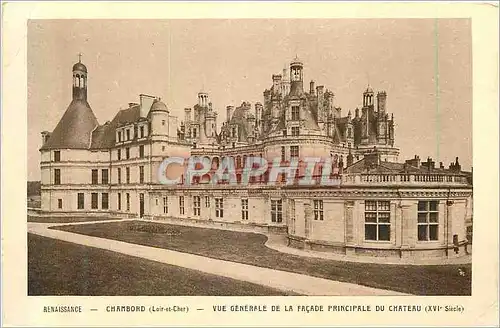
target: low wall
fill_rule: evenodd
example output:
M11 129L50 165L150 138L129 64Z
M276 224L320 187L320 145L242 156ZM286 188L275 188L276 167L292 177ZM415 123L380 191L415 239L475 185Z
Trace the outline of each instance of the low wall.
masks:
M344 255L354 256L395 258L416 259L435 258L451 258L463 256L471 253L471 246L466 242L462 242L456 247L451 245L447 247L425 248L379 248L359 246L355 246L336 243L331 243L324 241L310 240L302 237L287 235L287 245L290 247L305 250L309 250L321 252L326 252Z
M164 217L162 216L150 217L147 216L143 219L154 221L160 221L176 225L187 225L201 227L220 229L227 229L267 234L268 233L279 234L283 234L283 235L287 233L287 227L283 226L261 225L252 223L230 222L207 220L192 218Z

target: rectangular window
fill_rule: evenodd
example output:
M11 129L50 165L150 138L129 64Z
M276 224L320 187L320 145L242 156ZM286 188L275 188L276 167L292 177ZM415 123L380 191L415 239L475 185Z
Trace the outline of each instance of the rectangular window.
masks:
M109 178L108 173L108 169L102 169L101 176L102 184L108 184L108 180Z
M209 208L210 206L210 198L209 196L205 196L205 207Z
M144 145L140 145L139 148L139 156L140 158L144 158Z
M438 241L438 230L439 224L438 219L439 215L438 206L438 201L419 201L418 204L417 220L418 232L418 241Z
M128 193L126 193L126 210L129 211L130 211L130 194Z
M281 148L281 161L285 161L286 159L286 148L287 147L283 146Z
M271 221L277 223L281 223L282 221L282 200L280 199L278 200L271 200Z
M201 200L200 196L193 196L193 208L194 216L200 216L201 210Z
M128 128L126 131L126 140L130 140L130 131Z
M185 211L184 206L184 196L179 196L179 213L182 215L184 215Z
M54 151L54 162L60 162L60 151Z
M215 206L216 218L223 218L224 216L224 208L223 199L221 198L215 198Z
M121 149L118 149L117 152L117 159L120 160L121 160Z
M92 169L92 174L91 178L92 180L92 184L98 184L98 170L96 169Z
M144 136L144 126L141 126L140 129L140 138L143 138Z
M121 142L122 140L122 135L121 131L118 131L118 142Z
M60 169L54 169L54 184L56 185L60 185L61 183L61 173Z
M77 203L78 207L76 208L80 209L84 209L84 193L78 193L77 196Z
M365 240L382 241L390 241L390 201L365 201Z
M299 136L300 128L298 127L293 127L292 126L291 131L292 136Z
M248 220L248 199L241 199L241 210L242 220L244 221Z
M117 206L118 210L121 210L121 199L122 201L121 196L122 196L121 193L119 193L117 194L118 198L118 202Z
M165 196L163 198L163 212L164 214L168 214L168 198L169 197Z
M300 115L299 106L292 106L291 116L291 120L298 120L300 119Z
M101 201L102 209L108 209L109 199L109 194L107 193L102 193Z
M192 131L192 137L195 138L197 137L197 130L195 127Z
M98 194L96 193L92 193L91 196L91 209L97 209L98 207Z
M117 183L120 184L121 184L121 168L117 168Z
M126 153L126 159L130 159L130 148L128 147L125 149Z
M290 157L293 158L298 158L299 156L299 146L290 146Z
M315 200L313 201L314 205L314 220L319 220L323 221L323 200Z
M58 209L62 209L62 199L58 199Z
M126 183L129 184L130 182L130 169L128 166L126 169Z
M139 166L139 183L144 183L144 166Z

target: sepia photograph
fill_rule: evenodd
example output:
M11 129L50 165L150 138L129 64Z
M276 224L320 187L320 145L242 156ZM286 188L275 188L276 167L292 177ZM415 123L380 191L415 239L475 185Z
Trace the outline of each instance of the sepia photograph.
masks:
M233 19L34 19L27 21L27 292L29 296L365 296L472 295L473 195L472 119L472 35L470 18L338 19ZM122 311L118 305L105 311ZM50 306L47 312L63 310Z

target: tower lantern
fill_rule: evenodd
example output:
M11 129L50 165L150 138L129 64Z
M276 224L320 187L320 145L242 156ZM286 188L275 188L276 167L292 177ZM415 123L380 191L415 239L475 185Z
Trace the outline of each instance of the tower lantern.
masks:
M85 65L81 63L81 54L79 54L79 62L73 65L72 72L73 70L73 85L72 90L73 100L87 100L87 79L88 73L87 69Z
M295 58L290 64L290 77L291 85L290 94L295 95L293 94L298 95L303 93L303 62L296 57Z

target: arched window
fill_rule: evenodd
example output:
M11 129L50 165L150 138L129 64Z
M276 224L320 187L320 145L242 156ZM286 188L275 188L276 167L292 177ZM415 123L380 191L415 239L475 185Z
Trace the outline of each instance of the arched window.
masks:
M78 74L75 76L77 77L77 81L76 86L79 87L80 87L80 75Z
M237 156L236 161L236 168L241 168L241 157L239 156Z

